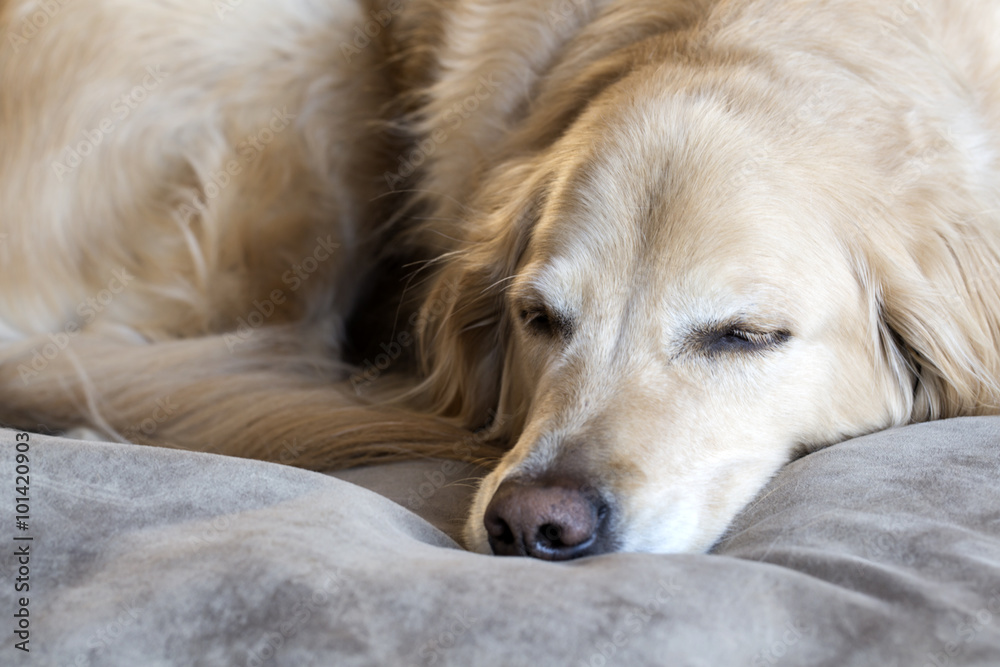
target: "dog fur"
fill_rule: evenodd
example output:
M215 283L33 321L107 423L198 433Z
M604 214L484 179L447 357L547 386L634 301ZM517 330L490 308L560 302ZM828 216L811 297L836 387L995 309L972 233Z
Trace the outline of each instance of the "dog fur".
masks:
M568 475L585 480L612 508L610 550L665 552L706 550L776 471L792 457L856 435L917 421L1000 411L1000 5L970 0L689 0L397 1L360 4L346 0L52 3L0 1L0 194L0 421L25 429L95 428L105 437L267 459L319 469L415 455L501 457L477 494L467 529L468 547L489 551L482 517L500 482Z

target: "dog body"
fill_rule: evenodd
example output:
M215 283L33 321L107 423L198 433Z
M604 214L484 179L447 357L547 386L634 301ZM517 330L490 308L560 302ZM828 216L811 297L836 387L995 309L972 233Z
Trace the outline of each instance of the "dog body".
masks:
M30 39L17 32L39 5L21 0L4 4L0 22L13 35L0 64L0 186L4 195L0 312L0 418L19 425L94 426L139 441L186 446L322 467L410 450L445 455L467 430L480 428L510 448L479 490L466 533L471 549L561 559L613 550L665 552L708 549L733 517L790 457L863 433L925 419L999 412L1000 374L1000 8L990 3L749 0L738 2L411 2L377 5L299 0L278 7L248 0L229 8L178 0L142 8L108 0L62 7ZM429 259L413 289L420 307L401 320L415 328L416 369L408 381L374 377L360 386L339 359L353 342L347 322L363 310L387 308L357 278L400 254ZM151 433L133 427L165 395L179 408ZM386 351L404 347L391 327L371 336Z

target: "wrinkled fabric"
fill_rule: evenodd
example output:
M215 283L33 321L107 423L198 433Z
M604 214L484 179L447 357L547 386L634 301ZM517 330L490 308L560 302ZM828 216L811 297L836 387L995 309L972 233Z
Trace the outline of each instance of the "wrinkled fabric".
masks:
M561 564L469 554L454 543L477 475L474 470L439 460L341 472L346 480L271 464L206 454L31 436L29 530L15 530L14 432L0 430L4 576L0 591L3 665L456 665L535 665L846 666L1000 665L1000 418L964 418L897 429L852 440L806 456L783 469L740 516L710 555L613 554ZM30 654L14 649L15 535L30 536Z

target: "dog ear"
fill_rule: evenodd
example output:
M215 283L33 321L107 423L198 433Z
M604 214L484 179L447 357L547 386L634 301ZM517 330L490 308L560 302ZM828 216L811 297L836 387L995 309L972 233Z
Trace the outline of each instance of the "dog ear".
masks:
M895 374L907 399L913 398L908 410L911 422L967 415L1000 413L1000 246L979 223L965 223L927 225L929 233L903 241L886 239L880 250L869 254L871 300L883 358ZM985 225L996 224L991 219Z
M466 428L480 428L493 420L499 407L511 327L504 298L504 292L528 246L538 213L538 206L544 187L538 185L530 164L504 167L490 188L495 205L485 204L483 212L468 221L467 238L458 249L443 256L442 263L423 302L417 324L421 367L425 378L416 391L427 409L441 416L456 419Z

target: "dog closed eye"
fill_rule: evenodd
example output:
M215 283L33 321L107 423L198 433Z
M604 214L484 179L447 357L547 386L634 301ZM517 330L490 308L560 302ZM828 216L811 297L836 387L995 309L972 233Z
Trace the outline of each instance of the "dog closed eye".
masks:
M756 353L764 353L775 349L787 343L791 336L790 332L782 329L772 330L764 330L745 322L737 321L723 324L710 325L699 329L693 334L692 339L695 343L695 349L710 356Z
M554 338L569 339L573 332L573 324L569 317L552 311L544 305L532 303L522 305L517 309L519 320L529 334Z

